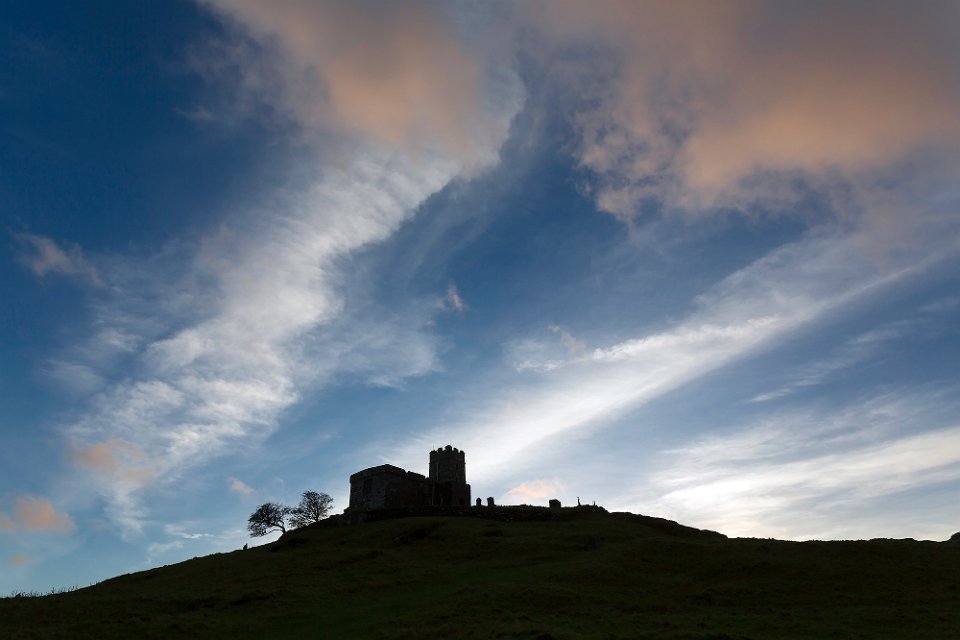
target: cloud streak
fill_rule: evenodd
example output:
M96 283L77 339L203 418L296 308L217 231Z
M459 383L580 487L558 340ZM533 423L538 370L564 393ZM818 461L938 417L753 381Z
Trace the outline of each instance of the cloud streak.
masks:
M454 283L450 283L447 289L444 301L443 307L449 310L457 312L462 312L466 310L467 306L462 297L458 289Z
M760 394L750 401L755 402L765 402L785 397L803 389L820 385L832 375L855 366L876 355L885 344L901 338L910 326L910 322L900 322L872 330L846 342L832 356L805 367L794 375L787 384L773 391Z
M401 11L394 8L290 1L270 7L238 0L207 3L225 23L223 57L204 68L221 88L229 86L275 108L312 144L333 135L343 144L339 155L319 152L305 158L292 179L256 205L229 212L220 228L194 243L172 243L152 256L105 258L102 277L110 286L96 301L95 333L86 345L51 361L52 377L83 371L82 390L91 393L86 410L64 429L70 459L105 498L107 515L128 533L140 531L148 514L140 496L154 485L175 480L184 471L211 457L257 445L277 429L280 414L299 400L302 392L336 380L338 376L356 376L374 384L390 385L437 368L432 337L425 333L430 301L411 311L409 321L385 318L363 292L367 284L345 267L353 254L389 238L428 196L464 173L476 171L494 160L520 97L508 78L500 95L478 98L486 72L466 53L453 25L423 4ZM446 302L460 312L466 305L453 286ZM231 74L219 63L230 60Z
M454 425L427 431L401 450L400 464L414 463L420 451L436 442L451 441L471 453L472 479L477 482L497 482L507 477L513 460L522 455L528 464L550 441L570 433L596 430L647 403L702 376L783 341L801 327L819 321L924 270L952 252L893 267L875 264L866 250L853 251L848 238L811 234L799 242L784 246L727 277L698 298L698 307L689 317L670 328L562 360L549 360L547 366L518 366L509 392L498 387L472 405L463 407L464 418ZM510 411L501 410L503 395L510 397Z
M735 535L831 538L866 535L873 524L859 525L854 515L862 506L902 491L960 481L960 427L950 423L943 399L909 392L897 398L891 394L833 412L780 412L763 419L759 424L722 435L714 435L660 455L659 470L636 485L649 487L640 499L661 512ZM934 530L941 525L926 515L927 520L887 523L888 535L941 536L946 532Z
M371 150L343 170L327 170L318 182L288 196L292 199L277 211L252 211L242 224L252 224L250 230L228 229L203 242L180 288L187 300L197 300L203 316L166 319L182 326L151 337L152 325L165 318L146 307L147 325L126 324L127 316L108 300L102 304L100 325L136 334L138 376L118 379L92 398L90 410L67 430L74 464L99 473L109 497L113 516L135 531L141 513L132 494L155 478L164 478L232 446L261 441L276 428L278 414L299 399L299 388L325 380L339 370L360 365L351 358L351 350L367 338L357 334L348 342L337 321L345 311L337 260L361 247L387 238L427 195L443 186L456 172L456 165L439 159L411 164L387 152ZM159 285L168 277L163 270L138 278L138 284ZM117 304L128 302L121 283L117 283ZM328 357L313 363L308 358L320 350ZM389 367L374 366L382 376ZM417 372L401 369L398 376Z

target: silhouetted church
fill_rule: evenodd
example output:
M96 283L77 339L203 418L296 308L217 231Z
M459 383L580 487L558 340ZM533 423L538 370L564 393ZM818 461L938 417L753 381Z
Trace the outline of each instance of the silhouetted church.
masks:
M347 511L354 512L375 509L432 506L469 506L471 494L470 485L466 483L465 466L465 453L447 444L445 448L429 451L429 477L391 465L382 465L360 471L350 476L350 501Z

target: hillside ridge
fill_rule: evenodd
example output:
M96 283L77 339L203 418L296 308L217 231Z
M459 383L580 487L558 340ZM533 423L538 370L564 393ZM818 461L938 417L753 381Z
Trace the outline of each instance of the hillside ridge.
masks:
M586 507L551 510L535 507L505 507L486 516L405 514L348 526L335 519L289 532L275 542L246 550L211 555L110 579L86 589L38 598L0 599L0 636L7 638L285 638L292 637L369 638L514 638L568 640L588 638L724 639L956 637L960 626L960 545L906 540L807 542L731 538L659 518Z

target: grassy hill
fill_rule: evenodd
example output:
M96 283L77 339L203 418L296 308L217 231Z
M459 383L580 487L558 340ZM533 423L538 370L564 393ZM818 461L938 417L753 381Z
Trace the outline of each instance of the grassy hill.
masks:
M562 510L560 515L543 510L501 508L499 520L458 517L409 517L348 526L317 526L292 532L269 546L206 557L108 580L92 587L58 595L0 599L0 638L41 638L525 638L531 640L594 638L720 639L960 638L960 544L888 540L792 543L772 540L732 539L658 519L587 508Z

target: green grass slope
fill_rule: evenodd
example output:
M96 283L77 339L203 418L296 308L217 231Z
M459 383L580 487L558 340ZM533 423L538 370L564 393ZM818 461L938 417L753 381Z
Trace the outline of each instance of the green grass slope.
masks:
M347 526L313 527L292 532L273 544L245 551L219 554L109 580L92 587L58 595L0 599L0 637L5 638L526 638L532 640L593 638L720 639L960 638L960 544L905 541L821 542L800 543L747 539L727 539L660 520L587 509L563 509L563 519L538 521L511 518L511 522L460 517L414 517Z

